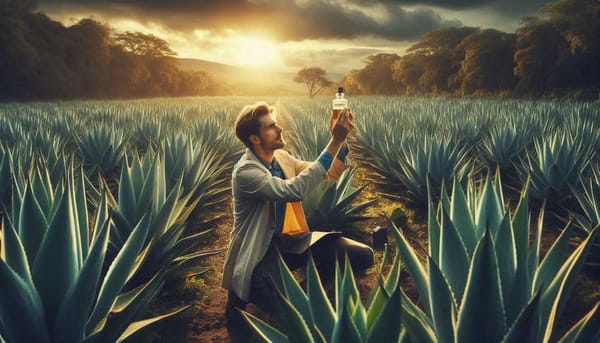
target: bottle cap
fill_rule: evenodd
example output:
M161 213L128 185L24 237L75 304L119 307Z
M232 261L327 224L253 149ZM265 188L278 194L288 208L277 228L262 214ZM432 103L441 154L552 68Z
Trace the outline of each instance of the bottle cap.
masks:
M344 92L344 88L342 87L338 87L338 93L343 93Z

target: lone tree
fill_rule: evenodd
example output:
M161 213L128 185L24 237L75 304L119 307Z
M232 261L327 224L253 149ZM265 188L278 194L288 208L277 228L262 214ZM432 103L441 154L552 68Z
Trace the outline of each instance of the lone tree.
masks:
M318 67L308 67L300 70L295 77L293 81L300 83L304 83L307 87L310 97L314 97L322 88L332 85L332 81L326 78L326 71Z

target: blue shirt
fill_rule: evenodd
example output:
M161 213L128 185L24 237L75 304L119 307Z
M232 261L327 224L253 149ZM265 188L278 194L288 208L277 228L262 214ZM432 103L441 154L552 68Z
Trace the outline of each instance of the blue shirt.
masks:
M275 231L277 234L281 234L283 224L283 220L285 215L286 201L274 201L275 223ZM272 176L281 178L285 179L282 171L279 165L274 158L271 164L268 163L257 154L255 153L257 157L261 162L270 172ZM324 150L319 156L317 160L322 164L325 170L329 170L333 161L332 155L328 152ZM348 146L343 146L340 150L337 156L341 160L345 163L345 158L348 152Z

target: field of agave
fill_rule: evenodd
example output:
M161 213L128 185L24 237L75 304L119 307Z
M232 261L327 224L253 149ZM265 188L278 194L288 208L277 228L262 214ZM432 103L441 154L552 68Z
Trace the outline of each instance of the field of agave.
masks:
M337 182L323 183L303 200L310 227L322 229L358 228L366 209L377 205L375 200L358 201L368 181L375 183L384 196L404 202L427 217L428 257L424 260L414 251L400 228L391 223L395 243L386 250L393 264L381 271L366 304L362 304L350 266L337 269L334 302L330 301L311 262L307 268L306 289L302 289L282 263L284 286L279 303L282 327L275 327L248 313L245 317L259 336L272 341L325 341L498 342L595 341L600 333L600 305L590 303L589 312L564 333L555 330L584 264L597 273L600 239L595 238L600 219L600 103L541 102L537 101L359 97L351 99L356 125L350 156L354 164ZM202 275L206 270L199 261L220 251L205 244L204 238L219 218L214 209L230 200L230 171L243 150L232 131L235 116L243 106L259 99L237 97L145 100L135 101L8 104L0 105L0 190L2 222L0 273L0 342L122 341L160 321L186 310L185 306L152 318L139 318L144 309L170 280ZM326 144L330 98L262 98L277 107L292 154L304 159L313 160ZM542 248L545 215L565 227L549 249ZM412 301L400 286L400 268L408 270L420 298ZM367 179L355 179L356 168L366 168ZM532 213L539 224L531 225Z

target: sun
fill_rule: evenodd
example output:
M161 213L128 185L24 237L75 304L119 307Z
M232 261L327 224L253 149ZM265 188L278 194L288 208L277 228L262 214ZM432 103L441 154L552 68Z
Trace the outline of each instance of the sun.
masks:
M266 38L258 36L241 36L236 38L236 42L235 49L238 51L236 61L237 64L247 66L265 66L272 65L278 62L279 57L279 53L275 43Z

